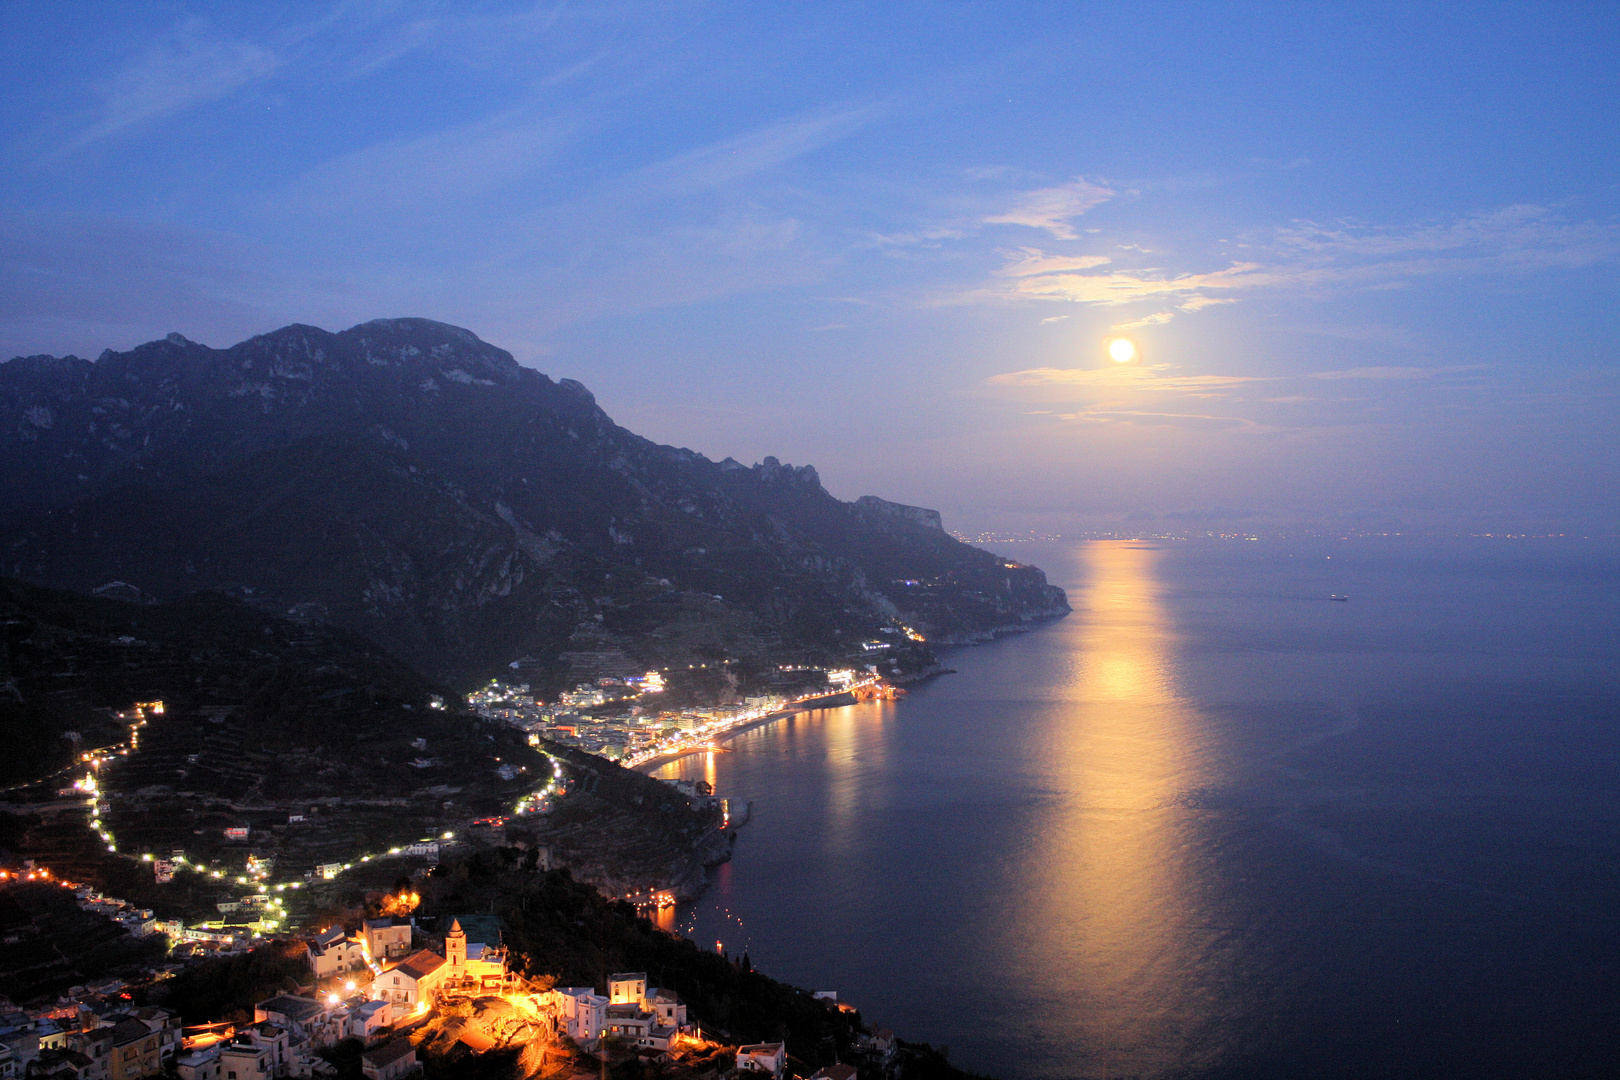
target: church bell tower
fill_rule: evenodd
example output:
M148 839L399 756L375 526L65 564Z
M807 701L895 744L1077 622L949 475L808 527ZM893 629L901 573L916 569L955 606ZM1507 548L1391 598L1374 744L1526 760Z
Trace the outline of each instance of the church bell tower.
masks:
M451 928L445 938L445 955L447 963L453 973L465 968L467 940L458 919L453 921Z

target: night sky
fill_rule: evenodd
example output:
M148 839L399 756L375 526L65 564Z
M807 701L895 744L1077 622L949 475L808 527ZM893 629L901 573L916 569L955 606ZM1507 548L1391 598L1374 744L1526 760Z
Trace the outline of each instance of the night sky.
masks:
M218 348L295 321L337 330L374 317L417 315L465 326L551 376L581 379L616 420L651 438L753 463L767 454L817 466L830 491L935 506L959 529L1327 528L1611 532L1620 527L1616 328L1620 216L1620 4L744 3L259 3L11 2L0 9L7 65L0 72L0 355L118 350L175 331ZM1138 346L1137 362L1113 363L1106 345L1121 336Z

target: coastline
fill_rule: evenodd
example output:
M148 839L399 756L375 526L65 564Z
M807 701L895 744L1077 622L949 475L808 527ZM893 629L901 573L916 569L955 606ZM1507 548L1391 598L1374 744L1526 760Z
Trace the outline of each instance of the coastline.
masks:
M821 709L836 708L860 703L859 699L847 692L840 692L798 703L792 707L744 722L710 737L712 743L724 742L744 733L788 717ZM926 669L906 676L890 677L888 681L898 687L916 686L944 675L956 674L956 670L937 662ZM633 770L648 775L664 765L685 757L710 751L703 747L691 747L669 752L629 767ZM975 641L952 644L951 648L964 648L1010 634L1026 632L1035 628L1031 623L997 628L991 636Z
M851 695L837 693L818 700L819 704L805 703L744 722L711 737L711 742L727 741L743 733L801 713L828 708L835 708L857 703ZM702 747L690 747L670 752L630 767L635 771L648 775L657 768L685 757L710 751ZM849 702L832 703L831 699L837 697L850 697Z

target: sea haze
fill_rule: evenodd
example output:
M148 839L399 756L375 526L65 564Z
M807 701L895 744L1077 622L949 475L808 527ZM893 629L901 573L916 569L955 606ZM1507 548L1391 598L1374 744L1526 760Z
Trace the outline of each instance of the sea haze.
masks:
M1067 1077L1614 1076L1620 1057L1620 550L1582 541L1473 540L1442 543L1383 538L1309 542L1120 542L1003 545L1004 554L1042 566L1069 594L1075 613L1036 631L946 656L955 670L900 701L813 712L740 735L726 752L666 765L661 774L709 778L724 796L753 801L753 818L708 895L676 916L682 929L807 989L835 989L873 1021L951 1048L954 1063L1010 1080Z

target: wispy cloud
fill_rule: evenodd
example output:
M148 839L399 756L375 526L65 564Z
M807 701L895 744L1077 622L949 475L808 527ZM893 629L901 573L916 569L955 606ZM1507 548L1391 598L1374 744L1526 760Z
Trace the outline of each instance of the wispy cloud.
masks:
M1320 380L1403 380L1426 379L1440 375L1479 369L1471 364L1436 368L1390 366L1373 366L1308 374L1304 377Z
M1091 424L1125 424L1158 427L1172 427L1200 431L1263 431L1262 425L1246 418L1214 415L1096 408L1067 413L1054 413L1058 420Z
M1168 368L1116 365L1103 368L1037 368L995 375L986 380L991 385L1102 388L1107 390L1206 391L1241 385L1265 380L1257 376L1200 375L1171 375Z
M1346 222L1324 225L1304 220L1277 231L1269 244L1282 251L1294 251L1313 256L1386 256L1477 248L1493 250L1539 246L1551 242L1564 246L1589 230L1558 221L1549 208L1528 204L1518 204L1442 222L1429 222L1403 228Z
M304 213L344 220L418 209L432 205L468 211L473 205L468 201L508 188L550 162L589 121L585 112L549 109L528 101L519 106L463 124L404 139L375 142L318 165L287 189L274 193L267 209L273 214L290 205Z
M1577 268L1620 256L1620 225L1606 221L1570 222L1541 206L1516 205L1494 211L1403 228L1299 222L1260 236L1248 236L1239 244L1250 256L1213 271L1160 267L1114 267L1100 256L1051 252L1027 247L1001 253L1004 263L993 275L1010 280L973 291L957 298L968 301L1029 300L1112 306L1155 300L1187 313L1234 302L1245 292L1339 288L1390 289L1427 276L1520 273ZM1125 325L1142 326L1169 314L1162 311ZM1017 223L1034 225L1041 215L1032 210ZM1117 245L1117 251L1147 252L1136 245ZM1066 237L1060 230L1048 230L1063 239L1079 239L1070 228ZM1088 272L1109 264L1106 272Z
M1143 300L1164 297L1175 298L1186 297L1182 304L1205 297L1207 291L1252 289L1278 285L1291 278L1292 273L1268 269L1257 262L1234 263L1220 271L1169 276L1158 270L1118 271L1103 274L1055 273L1025 276L1013 283L1010 290L1002 290L999 295L1020 298L1115 306Z
M1149 326L1167 323L1175 317L1173 312L1162 311L1147 315L1137 319L1113 325L1110 329L1113 332L1120 333Z
M1105 256L1092 255L1072 256L1050 255L1038 249L1025 247L1011 252L1003 252L1004 257L1014 260L997 272L1000 276L1021 277L1069 271L1086 270L1111 263L1112 259Z
M1236 298L1219 298L1197 295L1177 305L1180 311L1194 313L1208 307L1236 302Z
M870 245L879 248L940 248L946 241L963 239L967 234L960 229L949 227L933 227L918 230L889 233L868 233Z
M1474 364L1439 367L1366 367L1301 374L1230 375L1226 374L1190 374L1170 364L1138 365L1108 365L1085 368L1034 368L993 375L985 380L986 387L1008 400L1046 406L1034 414L1072 423L1165 426L1208 432L1273 432L1321 425L1324 410L1336 403L1355 402L1356 414L1374 418L1388 415L1384 410L1393 399L1415 407L1412 390L1424 385L1439 393L1477 386L1473 382L1444 378L1457 373L1483 370ZM1284 411L1276 406L1304 407ZM1328 387L1340 383L1337 393Z
M1115 197L1116 191L1077 178L1069 184L1030 191L1019 196L1010 210L982 218L984 224L1017 225L1046 231L1057 239L1074 240L1080 237L1070 222L1087 211Z
M100 105L86 127L59 152L66 153L197 105L224 97L242 87L270 76L280 65L280 58L270 49L255 43L216 36L204 20L195 18L185 21L144 50L134 61L106 81L99 91Z
M691 150L638 171L626 180L632 185L653 187L670 192L716 187L735 182L832 144L860 130L890 109L883 103L868 103L815 112L761 127L735 137Z

